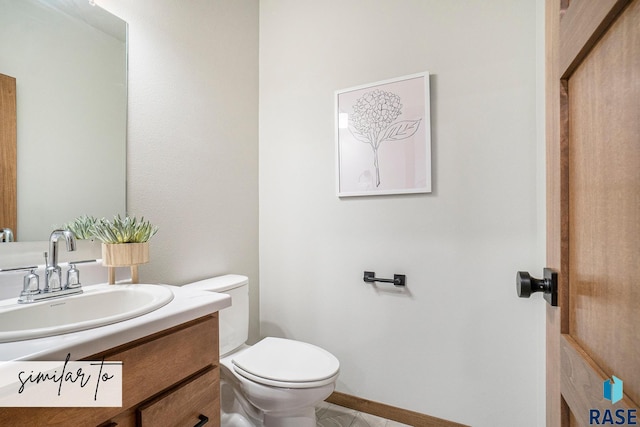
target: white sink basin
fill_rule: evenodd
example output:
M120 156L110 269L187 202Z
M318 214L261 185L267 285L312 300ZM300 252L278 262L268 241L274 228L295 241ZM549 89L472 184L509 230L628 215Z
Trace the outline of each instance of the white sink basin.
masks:
M169 303L173 298L173 293L170 288L158 285L134 284L136 285L98 285L85 287L82 294L41 301L29 304L17 304L16 299L0 301L0 343L25 340L63 334L98 327L123 321L149 313Z

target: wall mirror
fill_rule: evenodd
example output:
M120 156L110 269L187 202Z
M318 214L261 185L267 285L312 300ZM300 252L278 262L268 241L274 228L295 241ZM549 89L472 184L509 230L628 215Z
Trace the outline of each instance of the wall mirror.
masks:
M47 241L52 230L83 214L105 217L126 213L126 142L127 66L126 23L98 6L91 5L88 0L0 0L0 73L15 78L17 159L17 226L14 234L17 242Z

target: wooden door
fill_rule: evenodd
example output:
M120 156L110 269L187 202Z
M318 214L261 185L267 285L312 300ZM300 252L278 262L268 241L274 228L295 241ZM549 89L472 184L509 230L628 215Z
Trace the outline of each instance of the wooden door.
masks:
M0 73L0 229L5 228L10 228L13 232L15 238L17 219L16 156L17 152L16 133L16 79Z
M640 425L640 301L640 0L546 0L547 233L547 264L559 273L558 307L547 306L547 426L600 425ZM615 403L616 398L606 399L603 392L604 382L613 376L623 381L624 397Z

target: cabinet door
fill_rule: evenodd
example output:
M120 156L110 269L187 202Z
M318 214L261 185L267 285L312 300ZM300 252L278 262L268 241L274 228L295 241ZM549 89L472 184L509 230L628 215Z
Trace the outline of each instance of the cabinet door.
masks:
M137 409L141 427L160 426L189 426L220 427L219 372L217 367L206 371L189 379L175 388Z

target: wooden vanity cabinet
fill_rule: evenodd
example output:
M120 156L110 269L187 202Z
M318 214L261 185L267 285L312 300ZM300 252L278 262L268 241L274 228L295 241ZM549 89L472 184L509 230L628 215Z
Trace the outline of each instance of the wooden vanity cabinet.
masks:
M217 369L209 369L167 393L138 408L137 413L141 426L158 426L165 425L178 426L213 425L213 419L219 416L219 400L212 399L216 390L220 387Z
M85 358L91 360L122 361L123 388L121 408L0 408L0 425L42 426L159 427L187 426L220 427L218 328L218 315L215 313Z

